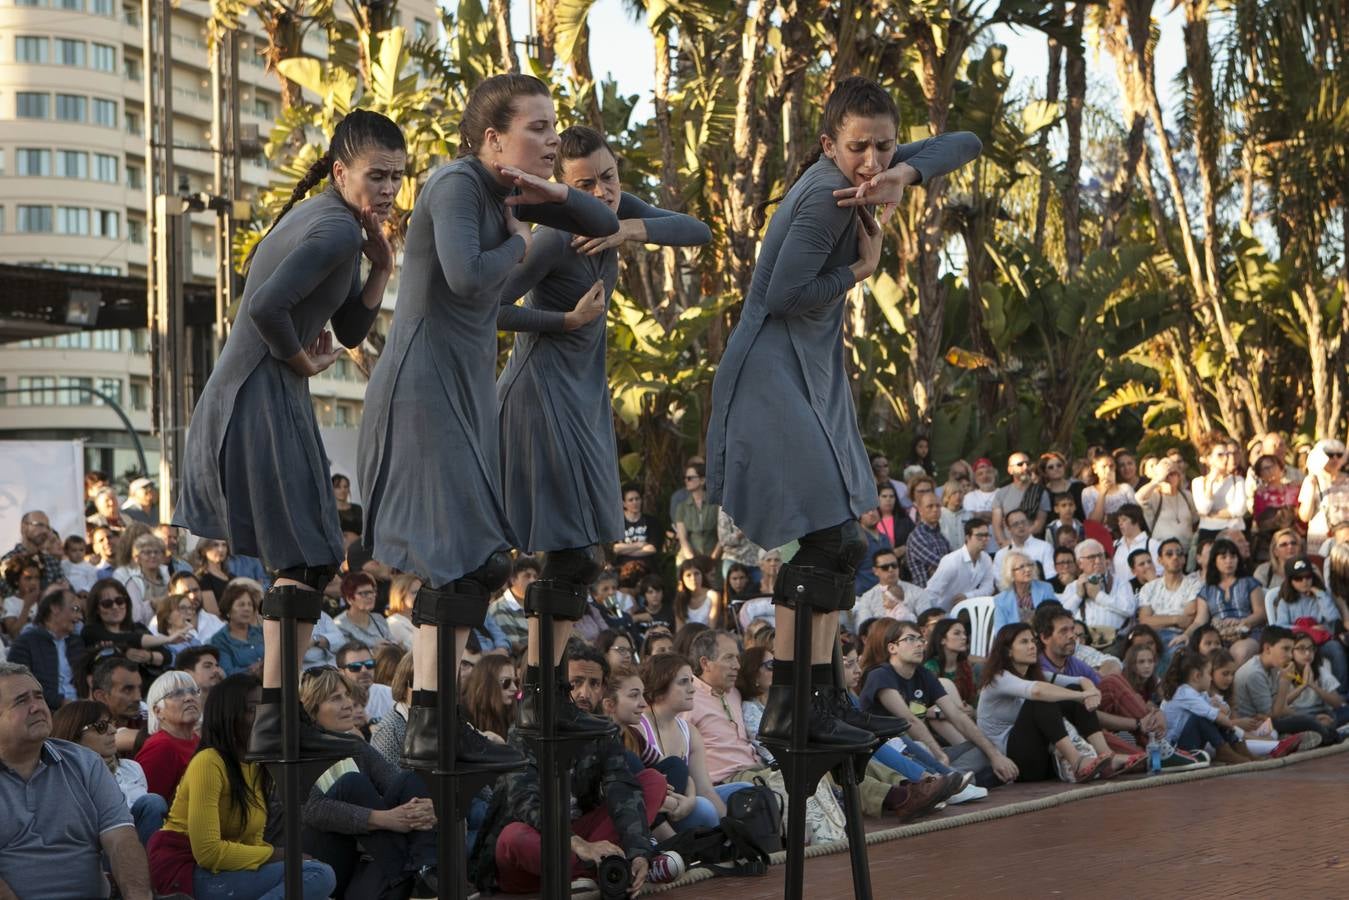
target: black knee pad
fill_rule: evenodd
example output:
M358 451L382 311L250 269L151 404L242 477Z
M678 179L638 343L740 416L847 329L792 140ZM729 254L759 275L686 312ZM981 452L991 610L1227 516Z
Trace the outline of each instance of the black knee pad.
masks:
M289 618L313 624L319 620L323 601L322 595L317 591L295 585L273 586L263 597L260 612L264 619L276 621ZM285 573L285 577L299 580L299 575Z
M589 586L603 568L603 558L598 544L583 548L573 548L547 552L544 557L543 567L540 576L541 580L545 580Z
M858 565L864 558L868 546L858 521L850 519L838 525L812 532L799 539L799 549L789 562L804 567L813 567L830 570L850 577L854 576Z
M819 566L801 566L794 561L782 565L774 587L773 603L795 609L806 606L818 614L851 609L855 603L854 582L852 577Z
M438 588L422 585L414 600L412 623L417 626L427 625L434 626L444 624L462 627L480 627L484 622L491 595L483 585L465 578Z
M273 580L284 578L297 581L321 593L332 580L339 570L338 566L334 564L322 565L299 566L285 569L272 571Z
M510 574L511 562L508 554L500 550L491 554L485 562L477 569L467 574L460 580L473 582L481 586L490 594L499 591L506 583Z

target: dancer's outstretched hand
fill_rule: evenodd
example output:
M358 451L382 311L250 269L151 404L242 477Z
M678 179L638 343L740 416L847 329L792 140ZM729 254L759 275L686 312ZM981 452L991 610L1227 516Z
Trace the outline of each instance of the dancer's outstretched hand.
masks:
M370 261L373 269L386 272L392 272L395 255L391 244L385 232L380 214L370 207L364 207L359 218L365 233L365 239L362 244L362 252Z
M600 237L575 236L571 246L582 255L592 256L611 248L615 248L627 241L644 242L647 237L645 222L641 219L626 219L620 221L619 231L611 235Z
M888 169L871 179L856 186L837 190L833 192L840 207L874 206L882 207L882 224L887 220L894 206L900 202L907 186L918 183L920 176L917 170L905 163Z
M605 307L605 284L598 279L577 303L573 310L564 314L563 327L567 332L584 326L604 314Z
M542 178L511 166L496 166L503 175L511 178L519 193L507 197L504 202L508 206L543 203L559 203L566 200L568 188L563 184Z

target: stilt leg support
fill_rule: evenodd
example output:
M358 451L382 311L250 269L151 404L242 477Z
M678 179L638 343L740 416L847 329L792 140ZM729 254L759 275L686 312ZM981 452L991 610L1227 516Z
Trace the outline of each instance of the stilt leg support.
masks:
M789 794L787 831L785 900L802 900L803 895L806 837L806 801L813 795L821 778L832 769L843 792L843 805L846 821L855 900L871 900L871 887L858 783L873 747L843 747L823 749L809 746L807 725L813 692L811 682L811 653L814 610L803 604L797 607L794 647L793 720L795 728L789 742L763 740L773 753Z

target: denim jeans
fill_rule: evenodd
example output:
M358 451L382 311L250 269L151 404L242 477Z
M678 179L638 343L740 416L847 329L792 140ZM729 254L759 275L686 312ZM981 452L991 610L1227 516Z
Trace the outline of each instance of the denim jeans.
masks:
M711 801L704 797L697 797L693 811L683 819L670 824L677 833L697 828L709 828L717 826L720 820ZM747 782L731 782L714 786L715 792L724 804L735 792L754 786Z
M872 759L878 763L897 772L910 781L921 781L929 771L935 772L939 770L926 768L909 755L902 739L892 739L882 746L873 754Z
M143 846L148 843L151 836L160 829L167 814L168 807L166 801L161 796L151 793L147 793L136 800L130 808L139 840Z
M436 864L436 837L434 831L413 831L402 833L386 830L374 830L358 836L318 830L306 825L303 830L304 851L331 866L337 883L344 894L358 874L357 865L360 859L358 844L372 857L372 865L378 872L379 889L391 885L407 874L423 866ZM429 797L429 791L419 774L405 770L382 797L368 776L361 772L349 772L340 777L326 793L328 798L370 809L392 809L415 797Z
M195 900L284 900L284 862L266 863L256 870L223 871L216 874L198 866L194 872L193 887ZM303 865L303 900L327 900L335 889L336 881L332 868L316 860L306 860Z

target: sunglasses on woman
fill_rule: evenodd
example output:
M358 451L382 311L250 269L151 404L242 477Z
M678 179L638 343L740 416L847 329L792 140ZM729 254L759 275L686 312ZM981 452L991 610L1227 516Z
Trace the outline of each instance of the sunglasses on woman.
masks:
M127 600L119 596L110 598L101 598L98 603L100 609L110 609L117 606L126 606Z
M100 720L85 726L79 730L81 735L91 730L101 735L105 735L114 730L116 726L112 721L105 719Z

